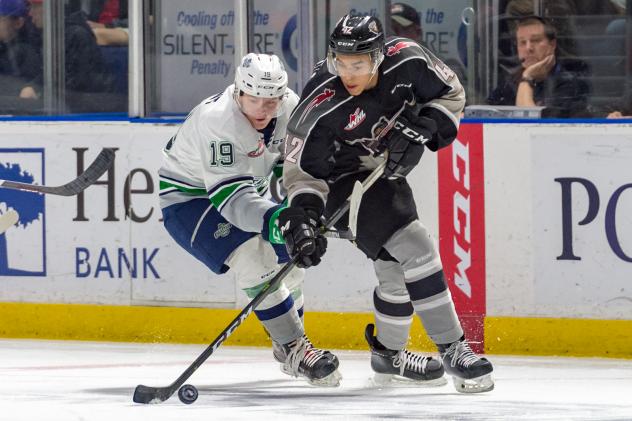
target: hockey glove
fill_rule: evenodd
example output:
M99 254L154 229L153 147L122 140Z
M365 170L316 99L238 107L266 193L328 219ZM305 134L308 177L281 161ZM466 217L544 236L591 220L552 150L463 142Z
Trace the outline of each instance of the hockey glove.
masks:
M319 225L318 217L314 214L299 207L288 207L281 211L278 219L281 232L285 240L287 251L292 258L297 257L297 266L304 268L314 266L319 264L326 250L327 244L327 240L319 231Z
M261 234L264 240L268 241L272 246L277 256L277 263L282 264L288 262L290 259L286 249L284 239L278 225L278 217L282 210L287 206L283 203L275 206L271 208L265 213L263 226Z
M388 151L388 159L386 167L384 171L384 177L391 179L402 178L406 176L419 162L424 152L424 144L432 139L433 131L436 127L433 121L427 118L415 116L409 113L406 116L402 115L397 119L395 124L386 136L386 147Z

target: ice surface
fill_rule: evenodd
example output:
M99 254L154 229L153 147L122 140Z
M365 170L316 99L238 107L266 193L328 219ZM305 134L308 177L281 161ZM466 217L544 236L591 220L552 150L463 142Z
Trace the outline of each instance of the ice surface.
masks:
M153 345L58 341L0 340L0 421L23 421L56 420L63 421L194 420L301 420L632 420L632 360L488 356L495 366L496 390L485 394L465 395L455 392L451 381L445 386L430 388L408 387L377 388L372 384L368 352L336 351L341 361L342 385L338 388L316 388L281 373L272 358L271 349L262 348L221 347L187 382L196 385L201 395L194 404L186 406L175 396L159 405L142 405L131 402L135 385L167 386L204 350L204 345Z

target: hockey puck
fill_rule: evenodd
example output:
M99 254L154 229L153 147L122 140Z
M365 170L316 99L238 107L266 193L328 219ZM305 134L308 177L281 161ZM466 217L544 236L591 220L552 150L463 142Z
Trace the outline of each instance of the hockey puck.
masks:
M184 384L186 385L181 386L178 392L178 396L181 402L185 404L191 404L197 400L198 396L198 391L195 386L188 384Z

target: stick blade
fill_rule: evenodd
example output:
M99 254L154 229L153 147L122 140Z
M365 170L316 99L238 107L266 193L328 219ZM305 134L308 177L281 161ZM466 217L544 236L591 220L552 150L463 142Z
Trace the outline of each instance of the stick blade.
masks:
M133 400L135 403L150 404L156 404L161 403L167 400L173 393L169 387L165 387L159 388L141 385L138 385L134 391Z
M355 239L357 232L357 219L362 196L363 194L363 186L361 182L356 180L350 198L349 217L349 221L348 225L351 236Z
M0 215L0 235L2 234L12 226L16 224L19 220L19 214L14 209L10 209L5 213Z
M80 193L95 182L108 170L112 167L115 157L115 153L112 149L104 148L95 159L91 165L80 175L74 180L58 188L59 190L58 194L65 196L73 196Z

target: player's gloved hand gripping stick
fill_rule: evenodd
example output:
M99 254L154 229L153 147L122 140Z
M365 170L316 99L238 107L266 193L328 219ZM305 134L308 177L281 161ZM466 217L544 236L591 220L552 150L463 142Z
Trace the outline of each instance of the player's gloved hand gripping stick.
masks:
M278 285L297 264L297 258L293 258L290 262L283 266L273 278L250 302L220 334L176 380L168 386L162 387L153 387L141 385L137 385L132 400L137 403L160 403L172 396L184 383L215 351L268 295L271 291L275 290ZM362 195L383 175L388 159L388 154L385 160L373 170L363 183L356 182L350 196L345 202L323 225L320 231L326 233L332 231L333 227L344 214L349 210L349 228L350 234L349 239L354 239L356 229L358 212ZM378 135L378 143L390 131L403 111L414 104L408 104L393 115L391 119Z
M294 258L282 267L266 286L259 292L221 333L175 381L166 387L154 387L138 385L135 390L132 400L137 403L159 403L165 401L175 393L184 383L215 351L268 295L272 291L274 291L279 284L296 265L298 259ZM382 176L386 164L384 160L361 184L361 191L356 187L350 197L324 224L325 231L331 229L338 221L352 206L358 208L360 203L351 205L352 199L359 202L363 193L367 190Z

